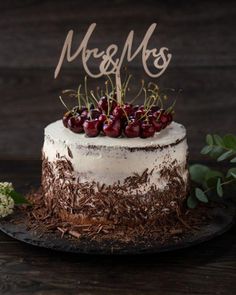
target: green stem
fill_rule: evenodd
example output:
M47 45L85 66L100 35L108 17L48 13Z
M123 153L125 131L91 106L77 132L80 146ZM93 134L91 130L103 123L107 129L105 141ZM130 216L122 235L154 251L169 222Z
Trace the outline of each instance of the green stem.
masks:
M233 182L236 181L236 179L232 179L221 183L221 186L223 186ZM211 187L205 190L204 193L206 193L214 189L215 187L216 186L212 187Z
M63 100L61 96L59 96L59 98L64 107L69 111L69 109Z

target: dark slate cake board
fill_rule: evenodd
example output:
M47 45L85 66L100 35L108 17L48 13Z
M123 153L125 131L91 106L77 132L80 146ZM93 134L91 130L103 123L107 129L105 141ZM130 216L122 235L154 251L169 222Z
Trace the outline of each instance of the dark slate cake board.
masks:
M135 244L134 243L126 244L115 241L99 242L86 239L78 239L66 237L61 237L59 232L40 234L33 230L27 230L24 220L24 214L21 212L16 212L9 217L1 221L0 230L11 237L18 240L35 246L66 252L81 254L94 254L98 255L100 254L107 255L111 254L122 255L147 254L164 252L182 249L202 243L220 235L227 231L235 222L236 205L231 203L226 203L227 206L211 209L213 218L208 225L202 226L197 232L191 233L178 241L169 241L163 244L158 241L150 241L148 244L141 240Z

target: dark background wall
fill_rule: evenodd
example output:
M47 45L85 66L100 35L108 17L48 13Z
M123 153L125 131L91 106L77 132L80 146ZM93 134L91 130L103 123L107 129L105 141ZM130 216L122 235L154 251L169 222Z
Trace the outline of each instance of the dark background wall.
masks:
M153 22L158 22L158 27L154 35L152 44L159 46L167 46L173 55L171 63L167 70L158 81L161 87L183 88L184 91L178 101L176 109L176 120L187 126L191 155L191 159L195 161L199 159L199 151L204 141L205 133L210 132L223 134L227 132L236 133L236 49L235 27L236 21L236 1L127 1L90 1L43 1L23 0L21 1L0 1L0 8L1 13L0 22L0 159L39 159L41 147L43 143L43 129L48 123L61 117L64 110L58 99L58 95L62 89L75 88L84 74L81 64L77 61L69 66L65 64L58 79L54 80L53 75L67 31L72 28L76 33L76 41L79 42L90 23L97 22L97 28L90 44L102 48L112 42L124 43L127 34L132 28L136 31L135 45L140 42L148 26ZM129 66L129 70L137 80L144 76L141 63L138 59ZM90 87L99 84L98 80L90 80ZM138 87L133 85L134 90Z

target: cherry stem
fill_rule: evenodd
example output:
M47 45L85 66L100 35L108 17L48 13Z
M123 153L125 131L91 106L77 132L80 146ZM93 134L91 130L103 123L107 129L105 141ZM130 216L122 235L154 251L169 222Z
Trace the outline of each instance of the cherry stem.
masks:
M66 104L65 103L61 96L59 96L59 98L64 107L69 111L70 111Z
M108 91L108 80L106 80L105 83L105 90L106 88L105 94L107 98L108 108L107 113L108 117L110 113L110 97Z
M98 105L98 100L97 100L93 91L91 89L90 93L96 104L97 103Z
M91 120L90 107L89 99L88 95L87 80L87 76L85 76L84 81L85 95L85 99L86 99L88 111L89 117Z
M77 91L78 100L79 110L81 109L81 97L80 96L81 84L80 84Z
M130 121L130 120L127 113L122 105L121 107L126 117L128 124Z
M108 78L111 85L113 97L114 97L115 92L115 88L112 80L110 76L111 75L107 75L107 79Z
M123 91L123 103L125 101L126 97L127 88L129 84L130 80L132 77L132 75L129 75L126 82L125 81L124 87L122 93Z
M138 92L136 96L130 101L130 104L133 104L135 101L141 94L143 90L144 86L144 80L142 80L141 83L141 87Z

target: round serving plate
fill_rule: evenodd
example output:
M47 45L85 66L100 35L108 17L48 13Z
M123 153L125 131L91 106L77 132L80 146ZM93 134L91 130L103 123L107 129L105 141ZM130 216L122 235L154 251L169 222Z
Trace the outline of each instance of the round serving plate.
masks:
M18 210L11 216L1 220L0 226L0 230L11 237L18 240L35 246L66 252L81 254L100 254L107 255L112 254L123 255L146 254L165 252L190 247L212 239L224 233L233 225L235 220L236 206L230 202L226 202L223 206L215 208L209 208L212 217L209 221L209 223L201 226L197 231L191 232L180 239L168 241L164 244L157 240L149 241L148 243L141 239L135 243L123 243L111 240L104 242L99 242L85 238L77 239L66 236L62 237L59 232L56 232L40 234L37 231L27 228L25 220L26 216L22 210Z

